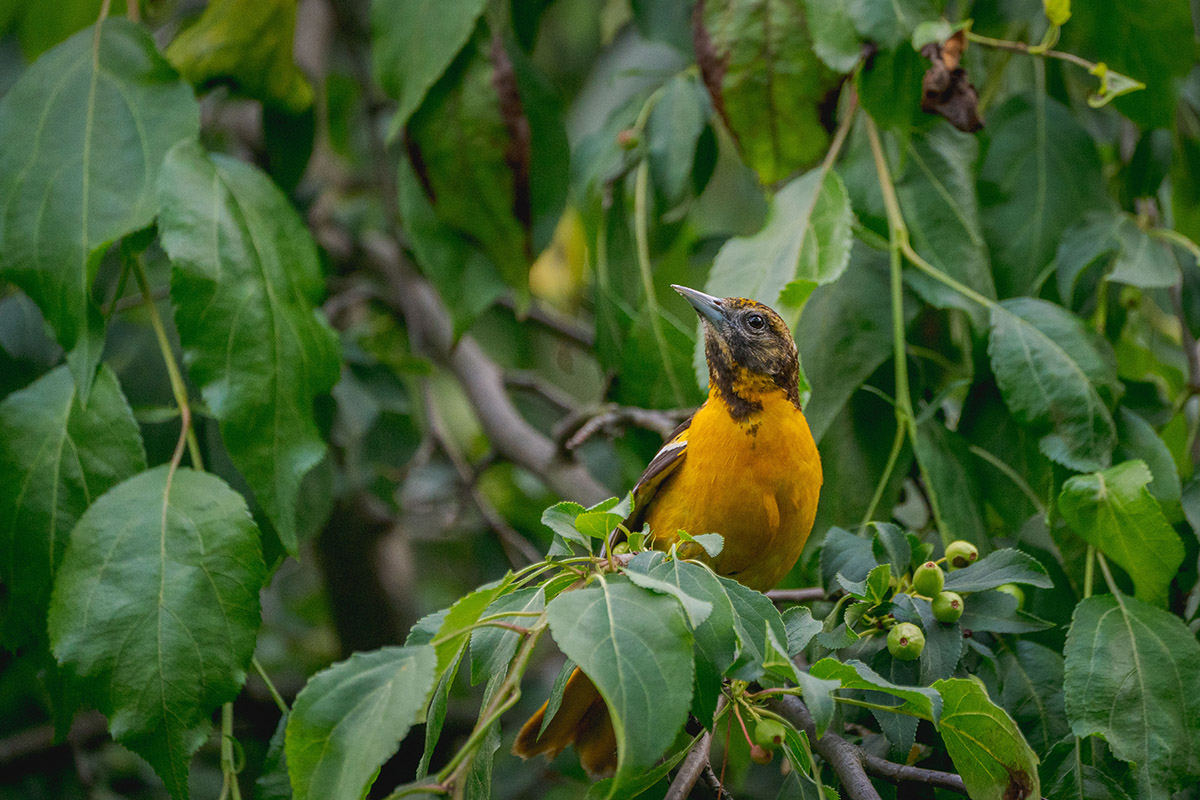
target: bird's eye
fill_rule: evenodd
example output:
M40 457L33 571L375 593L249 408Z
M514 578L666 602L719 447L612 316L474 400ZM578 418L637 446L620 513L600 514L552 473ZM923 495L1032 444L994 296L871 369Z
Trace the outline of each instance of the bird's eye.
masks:
M766 319L761 315L756 313L747 316L746 323L748 327L755 331L760 331L766 328Z

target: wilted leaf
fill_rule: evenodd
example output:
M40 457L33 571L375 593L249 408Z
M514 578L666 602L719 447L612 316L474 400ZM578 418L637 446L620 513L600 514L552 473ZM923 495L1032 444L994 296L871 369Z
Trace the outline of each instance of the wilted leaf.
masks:
M334 333L315 307L324 290L314 241L293 207L268 178L251 165L220 155L209 156L195 143L174 149L165 162L160 182L162 209L159 224L162 243L172 262L171 294L176 324L191 377L197 382L210 412L219 420L223 441L235 466L246 479L287 551L294 554L298 546L297 502L301 480L325 455L326 447L314 419L314 399L331 390L339 375L339 347Z
M191 92L159 54L147 29L122 19L106 19L97 34L93 27L79 32L33 63L0 101L0 195L8 199L0 219L0 275L21 287L39 306L64 349L85 407L104 340L105 322L89 294L103 252L115 240L149 225L157 212L156 178L164 155L176 142L197 136L200 116Z
M692 695L693 672L692 639L682 607L674 598L641 589L622 576L602 577L585 588L561 594L546 606L551 632L562 651L578 665L596 686L610 710L617 742L618 768L609 796L657 761L683 727Z
M696 19L696 58L715 107L737 139L745 162L757 171L763 183L771 184L818 161L830 141L821 116L826 94L838 86L842 77L828 69L814 53L801 3L784 0L705 0Z
M1009 715L991 702L981 685L973 680L956 678L937 681L933 686L941 695L944 705L938 729L954 764L973 800L1022 800L1041 797L1037 767L1038 759Z
M424 645L412 647L388 647L365 653L357 653L312 677L296 698L287 725L285 751L295 800L365 797L381 766L394 753L424 707L435 679L436 656L432 647Z
M56 577L49 613L49 634L54 653L68 674L81 681L87 699L107 716L112 737L145 758L162 778L175 800L187 799L190 756L210 737L212 712L238 694L245 679L260 623L259 592L266 578L259 533L242 498L217 477L183 468L172 473L166 464L130 478L104 494L88 508L74 528Z
M247 3L240 0L211 0L204 12L196 22L177 36L166 51L167 58L187 80L198 87L229 82L236 92L297 113L312 105L313 91L304 75L293 61L293 48L298 0L257 0Z
M1127 596L1104 595L1087 598L1077 605L1065 647L1065 701L1073 733L1082 738L1096 733L1104 738L1116 756L1139 766L1139 796L1151 796L1150 785L1171 789L1200 773L1200 730L1195 723L1200 716L1200 648L1193 633L1174 615Z
M1144 461L1127 461L1103 471L1075 476L1065 481L1058 503L1062 516L1075 532L1123 568L1133 580L1138 599L1159 606L1166 606L1168 588L1184 558L1183 543L1164 517L1161 507L1147 489L1153 477Z
M933 63L922 78L923 91L921 105L923 111L941 115L960 131L972 133L981 129L984 125L978 114L978 92L970 82L967 72L959 63L966 39L965 32L961 30L944 43L935 42L927 44L921 49L922 55Z
M1014 298L992 308L989 350L993 370L1008 407L1017 421L1038 431L1050 429L1039 441L1040 450L1053 460L1076 470L1102 469L1109 464L1116 437L1115 425L1108 407L1120 390L1110 349L1083 321L1058 305L1032 298Z
M113 373L106 366L99 370L86 411L79 406L76 386L66 366L61 366L0 402L0 513L0 577L7 591L7 603L0 630L5 645L12 651L32 642L45 642L47 611L53 579L74 525L90 504L112 487L146 468L139 428Z

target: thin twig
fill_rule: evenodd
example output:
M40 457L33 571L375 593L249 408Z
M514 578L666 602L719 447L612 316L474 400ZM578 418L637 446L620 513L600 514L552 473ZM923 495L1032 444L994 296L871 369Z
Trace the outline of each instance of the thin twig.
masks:
M524 313L524 320L539 325L563 339L585 350L591 350L595 344L595 336L591 329L578 324L568 317L540 303L534 302ZM511 295L503 295L497 300L497 304L512 311L517 312L517 303Z
M868 774L895 784L907 782L920 783L966 795L967 793L963 780L958 774L939 771L891 762L874 754L862 751L863 766Z
M714 771L710 762L705 765L702 771L702 776L706 785L711 789L716 796L717 800L733 800L732 796L724 786Z
M682 763L663 800L686 800L705 768L709 766L709 755L711 744L711 733L706 731L694 744Z
M781 589L771 590L766 593L768 598L777 604L782 603L800 603L826 599L826 591L821 587L808 587L796 589Z
M440 366L450 371L458 381L478 418L485 434L499 455L538 476L556 494L592 505L612 494L580 464L562 457L556 445L521 416L505 391L503 373L497 364L489 358L471 336L465 334L455 342L449 313L437 292L406 260L395 240L374 235L363 242L367 259L388 285L384 301L405 319L414 348Z
M565 442L564 446L568 451L576 449L602 431L613 437L621 430L630 427L636 427L654 431L665 439L678 425L692 413L692 409L675 409L661 410L611 404L606 404L597 409L570 416L557 426L554 433L556 439Z
M425 410L432 432L456 470L465 490L482 517L486 525L497 537L511 566L516 569L542 560L536 548L510 525L479 489L475 472L460 452L445 426L428 382L424 383Z
M504 378L505 385L511 389L518 389L535 394L565 413L572 413L575 408L575 400L566 392L543 378L535 372L528 370L506 372Z

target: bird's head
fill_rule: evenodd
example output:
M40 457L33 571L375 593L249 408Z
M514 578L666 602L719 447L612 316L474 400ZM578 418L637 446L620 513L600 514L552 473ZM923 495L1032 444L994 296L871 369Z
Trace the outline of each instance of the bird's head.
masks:
M780 391L799 409L800 403L798 383L799 365L796 346L787 324L774 310L759 302L743 298L717 298L690 288L672 285L695 308L703 324L710 386L718 391L735 418L743 418L762 409L762 397Z

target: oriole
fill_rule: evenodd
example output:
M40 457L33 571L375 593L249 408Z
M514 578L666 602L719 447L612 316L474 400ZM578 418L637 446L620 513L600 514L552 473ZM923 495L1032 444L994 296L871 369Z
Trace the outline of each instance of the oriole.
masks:
M633 488L634 509L624 527L638 531L648 522L652 546L665 551L678 541L679 529L692 534L715 532L724 535L724 549L711 563L715 571L762 592L772 587L789 571L799 557L813 525L822 479L819 455L801 408L798 384L799 366L796 345L785 321L768 306L743 298L718 298L684 287L672 286L693 305L702 320L710 389L707 400L665 443ZM606 704L588 678L577 668L566 684L559 710L540 736L546 704L522 728L512 750L523 758L545 753L553 757L570 744L575 744L583 767L594 776L612 775L616 767L616 740ZM696 545L686 543L679 548L684 557L705 557Z

